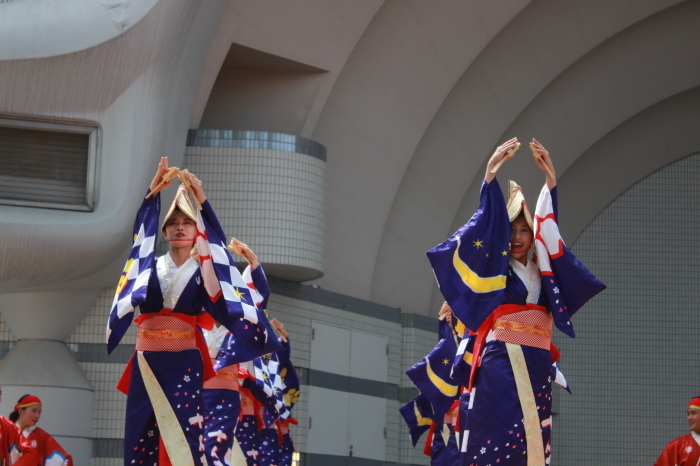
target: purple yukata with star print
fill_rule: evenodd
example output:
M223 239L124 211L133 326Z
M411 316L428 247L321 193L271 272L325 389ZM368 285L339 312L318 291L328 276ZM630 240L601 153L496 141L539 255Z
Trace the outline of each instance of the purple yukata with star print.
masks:
M478 367L473 371L470 364L455 366L466 370L453 370L452 378L472 390L460 400L460 466L519 466L550 464L551 452L552 364L558 353L551 343L552 323L568 336L574 336L570 317L590 299L605 288L575 257L562 241L558 231L557 188L543 187L534 217L533 244L537 258L524 264L508 255L508 245L511 217L496 179L482 185L480 205L472 219L449 239L428 252L440 289L459 320L476 332L464 344L476 341L473 360ZM524 201L516 213L529 209Z
M248 358L246 350L242 346L240 341L236 341L231 333L221 327L205 334L210 350L210 355L214 355L213 359L214 367L217 371L217 377L205 383L204 396L205 417L204 430L205 452L211 466L229 466L231 462L231 457L241 410L241 396L238 390L240 385L237 379L238 363ZM262 265L258 265L255 269L246 269L243 276L252 290L258 290L252 292L257 307L263 308L270 294L269 287ZM255 327L256 332L262 332L261 327Z
M204 405L203 401L204 357L209 358L194 342L204 338L195 324L197 317L206 313L227 328L239 334L245 324L242 315L236 315L224 299L213 300L208 294L199 264L191 257L177 268L167 253L149 263L149 267L140 271L139 278L146 277L138 291L144 295L131 302L140 309L136 352L130 362L128 384L123 388L127 392L124 450L124 465L162 466L168 462L181 465L208 465L204 453ZM154 196L144 200L137 216L136 231L140 224L146 225L152 241L160 207L160 192ZM131 323L133 311L118 315L116 305L110 316L108 335L108 349L113 350ZM226 237L209 202L205 201L202 205L201 217L210 236ZM249 290L241 287L241 292L252 303ZM259 340L256 349L260 351L265 341ZM158 421L156 416L165 416L166 422ZM153 247L149 256L142 256L142 262L152 256ZM262 327L251 323L249 327ZM164 458L166 448L168 458Z

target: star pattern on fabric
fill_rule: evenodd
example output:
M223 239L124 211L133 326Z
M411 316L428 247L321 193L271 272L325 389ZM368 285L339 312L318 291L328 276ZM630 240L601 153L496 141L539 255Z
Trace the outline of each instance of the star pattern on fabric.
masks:
M478 248L483 247L483 240L482 240L476 239L478 240L473 241L474 245L474 247Z
M442 362L443 364L444 365L449 365L449 361L446 357L445 360L444 358Z
M244 298L244 293L239 290L238 287L236 287L234 292L240 301L241 300L246 301L245 296Z

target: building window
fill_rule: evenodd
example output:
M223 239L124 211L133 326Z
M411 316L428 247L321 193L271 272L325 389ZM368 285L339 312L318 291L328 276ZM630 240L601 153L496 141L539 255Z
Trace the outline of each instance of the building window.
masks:
M70 210L93 211L95 201L95 179L98 143L98 128L94 125L23 119L0 116L0 204Z

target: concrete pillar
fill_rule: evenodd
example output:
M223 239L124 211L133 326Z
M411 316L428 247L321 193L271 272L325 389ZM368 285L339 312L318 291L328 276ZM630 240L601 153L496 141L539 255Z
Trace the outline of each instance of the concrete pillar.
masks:
M216 130L189 130L184 165L203 180L208 198L215 210L225 232L249 244L264 264L266 274L298 282L316 279L323 275L325 251L326 183L326 148L318 142L292 135L260 131Z
M95 300L100 290L68 290L62 291L0 294L0 311L18 341L0 363L0 382L3 386L2 402L0 402L0 414L8 416L19 398L26 394L37 395L43 402L42 416L38 425L55 437L60 444L73 456L74 464L89 464L91 460L94 392L93 388L64 342L69 336Z

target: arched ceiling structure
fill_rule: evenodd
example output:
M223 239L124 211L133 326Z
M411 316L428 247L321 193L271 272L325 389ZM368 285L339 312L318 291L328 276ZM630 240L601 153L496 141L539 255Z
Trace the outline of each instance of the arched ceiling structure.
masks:
M196 85L190 127L217 123L208 103L226 99L227 80L239 93L252 92L259 83L255 73L240 79L219 72L232 44L290 60L321 71L309 77L312 86L298 78L284 82L274 101L233 106L239 128L228 129L264 130L265 115L274 112L275 125L288 125L289 131L322 143L328 148L328 207L325 276L315 282L326 289L424 314L435 314L439 297L424 251L443 240L469 219L476 206L485 164L494 148L509 137L538 138L552 154L560 183L561 222L565 240L571 244L594 217L621 192L651 172L700 148L697 128L700 78L700 1L646 0L546 0L495 2L473 0L404 0L335 2L304 0L291 2L231 0L223 14ZM525 147L498 172L502 185L509 177L518 180L532 204L544 180Z

